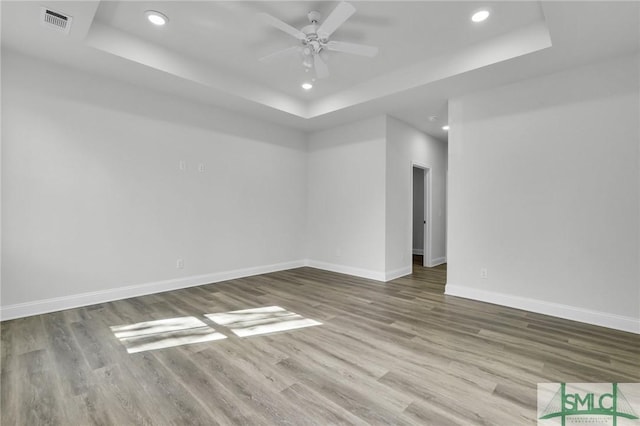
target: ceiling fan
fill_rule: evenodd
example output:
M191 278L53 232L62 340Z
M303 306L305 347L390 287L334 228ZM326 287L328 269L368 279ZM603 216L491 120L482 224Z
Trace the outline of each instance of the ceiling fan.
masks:
M327 51L333 51L369 57L377 56L378 47L339 41L329 40L330 36L357 10L348 2L341 2L321 24L320 22L321 16L319 12L312 11L307 14L310 24L299 30L280 20L266 13L260 14L261 18L267 23L299 40L300 44L276 52L259 59L263 61L269 61L292 54L302 54L303 66L308 70L314 68L317 79L329 77L329 69L323 57Z

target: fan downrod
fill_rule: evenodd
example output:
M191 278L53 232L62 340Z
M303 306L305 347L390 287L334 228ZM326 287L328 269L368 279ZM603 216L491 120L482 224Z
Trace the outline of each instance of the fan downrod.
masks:
M322 17L320 13L316 11L310 11L307 15L308 18L311 24L318 24L321 18Z

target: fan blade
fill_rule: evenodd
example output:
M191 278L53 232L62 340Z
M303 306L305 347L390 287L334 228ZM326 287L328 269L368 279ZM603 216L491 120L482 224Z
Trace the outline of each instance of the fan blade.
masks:
M305 40L306 36L304 33L284 22L266 13L260 13L259 16L264 22L294 37L299 40Z
M325 78L329 76L329 70L327 65L317 53L315 56L314 54L314 66L317 78Z
M275 59L300 53L302 46L293 46L288 48L281 50L275 52L260 58L259 57L259 61L264 62L269 62Z
M338 5L324 21L317 30L318 36L322 39L326 39L339 27L356 11L355 7L345 1L338 4Z
M378 47L352 43L336 41L329 41L326 46L328 50L352 54L363 56L372 57L376 56L378 52Z

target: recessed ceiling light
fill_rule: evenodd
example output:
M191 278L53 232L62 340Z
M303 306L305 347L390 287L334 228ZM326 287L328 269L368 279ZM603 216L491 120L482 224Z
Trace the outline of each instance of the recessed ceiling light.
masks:
M447 131L448 131L450 127L448 126L450 125L446 125L442 127L442 130Z
M314 86L310 83L306 82L301 85L301 87L305 90L309 90Z
M149 21L153 24L158 26L162 26L166 24L169 20L167 16L157 11L149 10L145 12L145 15Z
M472 15L471 19L472 21L477 23L481 22L485 20L489 17L490 13L488 10L479 10Z

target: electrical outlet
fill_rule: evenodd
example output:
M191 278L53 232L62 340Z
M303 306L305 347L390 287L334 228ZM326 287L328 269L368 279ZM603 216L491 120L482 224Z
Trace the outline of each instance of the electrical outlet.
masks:
M179 163L179 170L184 171L186 170L187 166L186 161L184 160L180 160Z
M198 166L198 172L203 173L205 170L205 165L203 163L199 163Z
M480 271L480 277L483 279L487 279L488 277L488 269L486 268L481 268Z
M184 260L180 258L176 260L176 268L179 269L183 269L184 267Z

